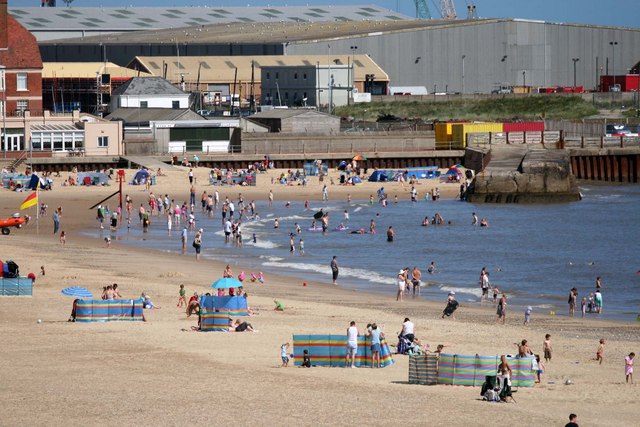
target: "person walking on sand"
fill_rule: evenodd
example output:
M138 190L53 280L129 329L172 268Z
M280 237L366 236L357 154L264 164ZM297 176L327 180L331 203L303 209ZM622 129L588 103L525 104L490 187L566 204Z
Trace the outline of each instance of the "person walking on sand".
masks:
M333 256L330 266L331 266L332 273L333 285L337 285L337 281L339 273L339 268L337 260L337 256Z
M268 201L269 208L272 208L273 201L274 199L274 195L272 190L269 190Z
M507 300L507 296L503 293L497 307L497 318L496 323L499 323L501 320L504 325L506 321Z
M600 366L602 364L603 360L603 354L605 343L605 339L603 338L601 338L599 342L599 346L598 346L596 358L595 360L599 362Z
M187 305L186 296L186 291L183 284L180 285L179 294L179 299L177 305L177 307L182 307Z
M633 363L635 355L635 354L636 353L632 352L626 357L625 358L625 371L626 383L630 383L633 384Z
M52 213L53 226L54 224L53 233L55 235L57 235L59 230L60 224L60 215L58 211L59 210L54 210L53 215Z
M355 361L357 353L358 345L358 338L359 332L356 326L355 321L351 321L348 329L347 330L347 344L345 362L345 367L351 366L351 368L356 368Z
M328 201L328 188L326 184L323 186L322 193L322 200L324 201Z
M189 184L193 184L194 178L194 176L193 169L190 169L188 173L188 176Z
M552 357L552 352L551 335L546 333L545 338L545 339L543 343L543 350L545 362L550 362Z

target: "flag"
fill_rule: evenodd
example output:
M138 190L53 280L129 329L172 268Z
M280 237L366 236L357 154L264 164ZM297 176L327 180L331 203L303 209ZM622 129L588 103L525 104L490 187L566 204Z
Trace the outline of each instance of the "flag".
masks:
M20 206L20 210L28 209L28 208L33 206L37 206L38 202L38 198L37 191L34 191L28 196Z

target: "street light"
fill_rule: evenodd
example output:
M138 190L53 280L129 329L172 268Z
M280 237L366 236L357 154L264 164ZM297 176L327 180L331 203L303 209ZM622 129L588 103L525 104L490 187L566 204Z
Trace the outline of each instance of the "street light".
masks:
M576 83L576 65L580 60L580 58L572 58L573 64L573 85L575 91Z
M464 94L465 92L465 61L466 55L462 55L462 88L461 93Z
M526 87L526 70L523 70L522 74L523 76L523 87L527 88Z
M355 46L350 46L351 54L351 69L350 67L351 76L349 80L350 87L349 91L350 95L347 100L349 105L350 100L353 96L353 90L355 82L355 67L354 62L355 52L358 48L358 46L353 45Z
M608 43L612 46L612 67L613 81L613 85L615 89L616 83L615 64L615 46L619 44L618 43L617 41L612 41Z

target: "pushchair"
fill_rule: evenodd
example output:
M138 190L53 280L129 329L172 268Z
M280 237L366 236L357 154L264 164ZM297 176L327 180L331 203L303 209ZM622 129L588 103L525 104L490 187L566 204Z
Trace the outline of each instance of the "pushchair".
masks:
M409 340L409 339L402 335L398 335L398 339L399 339L397 347L397 354L407 354L410 349L414 347L414 343Z
M511 383L508 377L501 375L487 375L481 389L481 393L480 393L484 400L496 402L501 401L506 402L508 397L509 397L515 402L512 394Z
M452 299L448 301L447 305L443 311L443 313L442 318L451 316L456 310L459 304L455 299Z

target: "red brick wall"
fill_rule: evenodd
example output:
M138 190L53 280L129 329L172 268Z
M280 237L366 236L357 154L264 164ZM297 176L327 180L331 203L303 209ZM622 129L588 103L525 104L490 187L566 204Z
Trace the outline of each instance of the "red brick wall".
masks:
M29 103L27 108L34 113L42 111L42 75L40 71L27 73L27 91L17 91L17 73L26 72L25 70L7 70L6 75L6 91L7 113L11 115L17 108L17 99L28 99ZM38 99L29 99L35 96Z
M7 13L8 15L7 6L7 0L0 0L0 49L7 48L8 46L8 32Z

